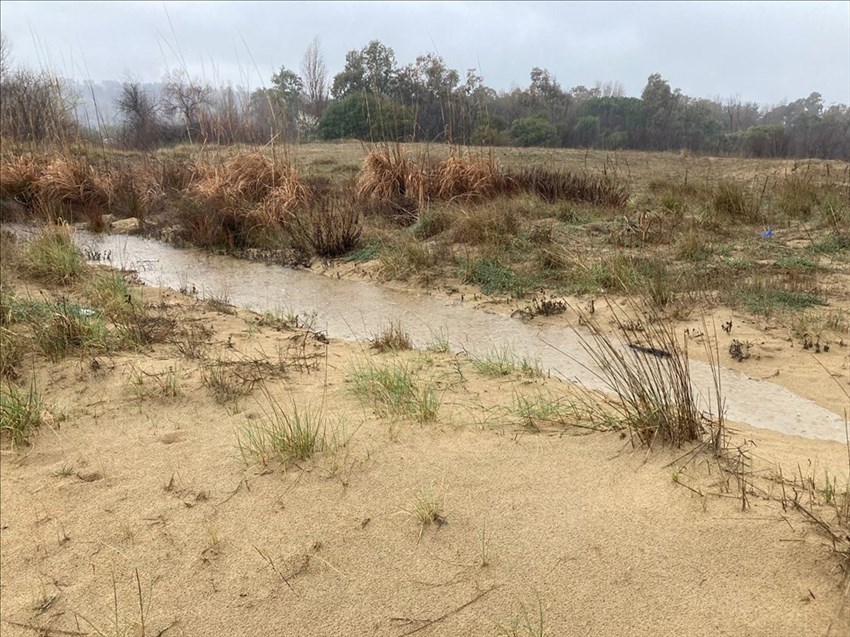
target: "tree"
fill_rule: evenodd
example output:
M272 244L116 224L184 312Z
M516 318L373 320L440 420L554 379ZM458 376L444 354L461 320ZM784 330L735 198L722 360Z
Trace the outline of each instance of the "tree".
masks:
M587 148L596 146L600 135L600 121L599 117L591 115L586 115L579 118L576 125L575 133L576 141L579 146Z
M386 46L379 41L375 40L359 51L351 50L346 55L346 64L344 70L334 77L331 93L335 99L340 99L365 91L387 96L394 94L396 78L398 72L394 53L392 49Z
M163 91L162 110L168 117L181 119L190 142L202 134L202 121L204 109L210 105L212 90L210 86L191 80L183 70L178 69L166 74Z
M531 146L556 146L558 143L558 132L555 126L548 121L544 117L536 116L521 119L514 121L510 129L510 135L515 144L526 147Z
M316 118L321 118L327 105L328 93L328 72L318 37L316 37L311 43L304 55L301 64L301 78L309 114Z
M461 126L462 113L454 99L459 82L459 75L457 71L448 67L439 55L431 53L417 57L415 63L407 66L397 74L397 91L403 103L414 108L418 127L427 140L445 139L452 140L453 130Z
M11 46L5 33L0 33L0 81L5 78L11 65Z
M57 77L46 71L38 73L21 68L4 75L0 84L0 137L28 142L61 141L69 139L75 132L73 116L75 105L74 97L66 85Z
M359 95L354 94L330 104L318 126L318 136L325 140L352 138L371 142L404 140L412 135L413 119L408 110L386 98L367 93Z
M131 81L125 81L122 85L120 94L115 103L118 112L122 119L122 126L119 134L122 142L129 147L147 149L156 145L159 140L160 134L156 102L141 86L139 82Z

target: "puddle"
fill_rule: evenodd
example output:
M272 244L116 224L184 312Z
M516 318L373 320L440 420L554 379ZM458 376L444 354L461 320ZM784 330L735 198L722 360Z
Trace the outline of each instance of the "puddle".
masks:
M366 282L334 279L310 272L215 255L194 249L179 249L154 240L127 235L95 235L78 229L75 239L84 250L101 255L100 263L137 271L140 279L150 285L196 291L200 298L217 298L238 306L260 311L290 310L303 315L315 312L314 326L334 338L366 340L391 321L400 321L417 345L423 346L433 342L436 334L444 333L453 351L464 351L478 357L496 348L510 347L516 355L539 361L542 368L565 380L576 381L592 389L608 389L604 382L594 374L595 365L582 347L580 339L569 327L537 325L485 310L473 309L458 301L446 301L423 293L391 290ZM728 420L810 438L846 441L842 417L770 381L751 379L739 371L723 367L720 372ZM701 361L689 361L694 388L707 410L714 383L710 367ZM3 225L18 233L29 232L24 225Z

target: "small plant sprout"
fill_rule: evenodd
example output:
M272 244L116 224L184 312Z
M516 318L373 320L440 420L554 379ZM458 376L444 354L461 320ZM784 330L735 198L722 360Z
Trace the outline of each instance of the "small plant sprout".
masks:
M432 488L416 489L413 494L413 500L410 508L404 510L405 513L415 518L418 523L420 528L417 543L418 546L424 533L426 527L433 524L439 527L447 523L443 508L443 497L435 492Z

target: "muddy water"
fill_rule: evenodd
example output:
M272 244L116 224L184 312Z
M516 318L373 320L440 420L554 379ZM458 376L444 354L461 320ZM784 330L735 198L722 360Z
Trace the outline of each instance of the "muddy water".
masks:
M135 270L146 284L195 291L202 297L222 298L235 305L261 311L287 309L305 313L315 312L315 327L335 338L365 340L392 321L398 320L419 346L433 341L435 334L444 333L454 351L466 351L476 357L498 348L508 347L518 356L538 360L542 368L566 380L577 381L592 389L607 389L605 384L594 372L595 366L584 350L578 335L569 327L535 325L500 314L465 306L462 302L442 300L420 293L389 290L371 283L335 279L310 272L204 253L194 249L177 249L156 241L133 236L92 234L78 230L77 239L82 248L102 254L109 265ZM751 379L735 369L721 368L721 378L728 420L811 438L845 441L843 419L813 402L769 381ZM690 361L693 384L707 411L714 381L709 365L699 361Z

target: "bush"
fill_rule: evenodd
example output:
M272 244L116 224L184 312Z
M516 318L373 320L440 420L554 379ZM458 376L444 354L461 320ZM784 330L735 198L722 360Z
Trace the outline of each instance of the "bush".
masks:
M513 122L510 128L510 134L511 138L516 145L525 147L536 146L552 147L557 146L559 141L557 128L543 117L536 116L519 119Z

